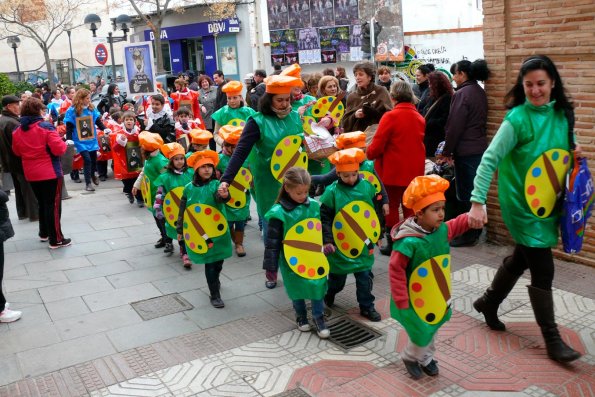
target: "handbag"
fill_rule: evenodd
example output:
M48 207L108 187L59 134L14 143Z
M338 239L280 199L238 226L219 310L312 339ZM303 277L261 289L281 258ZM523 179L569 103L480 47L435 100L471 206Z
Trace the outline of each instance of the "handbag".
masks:
M566 115L569 123L569 145L574 154L573 166L570 170L566 177L565 193L562 205L562 214L560 222L562 242L564 252L572 254L580 252L583 243L584 233L588 218L590 217L593 204L594 194L593 181L585 158L578 158L574 150L573 132L574 120L574 114L569 110Z

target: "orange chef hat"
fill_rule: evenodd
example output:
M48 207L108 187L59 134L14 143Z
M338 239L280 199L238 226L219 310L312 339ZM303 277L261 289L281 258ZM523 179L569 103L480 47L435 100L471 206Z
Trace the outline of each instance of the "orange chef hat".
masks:
M364 132L358 131L354 132L344 133L339 135L336 139L336 145L339 150L351 148L366 148L366 136Z
M268 77L264 80L266 85L264 90L268 93L273 94L290 94L292 87L301 87L302 83L301 79L296 77L281 75L273 75Z
M160 148L163 144L163 139L159 134L146 131L142 131L139 135L139 143L142 148L147 151L152 152Z
M227 96L235 96L240 95L242 94L243 84L239 81L230 81L222 87L222 92L226 93Z
M436 202L445 200L444 192L448 189L449 183L447 180L437 175L427 175L414 178L405 191L403 197L403 205L408 208L410 208L417 212Z
M351 148L338 151L334 153L328 157L331 163L335 165L338 172L343 172L358 171L361 162L363 162L366 158L365 153L361 149L357 148Z
M299 78L301 78L301 68L299 64L296 63L291 65L285 69L280 73L280 75L285 76L289 76Z
M226 143L233 145L237 145L244 127L229 125L225 125L219 129L218 133Z
M200 129L192 129L188 134L190 137L191 143L194 144L203 145L207 145L209 142L213 137L212 133L206 130Z
M219 162L218 154L214 151L210 150L206 150L204 151L196 152L190 156L187 160L188 165L195 169L195 170L202 166L202 165L209 164L213 165L213 168L217 166Z
M179 154L184 155L185 155L185 151L184 147L180 144L176 142L171 142L173 143L168 143L161 146L160 148L163 154L169 159L173 158L174 156Z

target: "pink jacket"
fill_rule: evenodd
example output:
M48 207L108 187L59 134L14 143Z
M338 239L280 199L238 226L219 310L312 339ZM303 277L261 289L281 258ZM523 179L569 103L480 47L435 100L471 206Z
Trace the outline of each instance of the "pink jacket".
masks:
M59 178L63 176L60 158L65 152L67 145L59 135L52 124L44 121L41 117L33 117L25 116L21 118L21 125L13 132L12 149L16 156L21 157L26 181L41 181Z

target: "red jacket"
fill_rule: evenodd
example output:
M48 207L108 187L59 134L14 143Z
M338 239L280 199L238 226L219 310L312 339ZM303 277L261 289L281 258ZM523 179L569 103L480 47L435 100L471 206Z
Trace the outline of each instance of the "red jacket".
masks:
M44 121L41 117L31 117L25 116L21 118L21 125L13 133L12 149L16 156L21 157L26 181L39 181L55 179L63 176L60 158L65 152L67 145L58 134L52 124Z
M381 119L377 130L366 152L368 158L375 161L375 169L383 184L391 186L407 186L413 178L424 174L425 154L424 140L425 120L419 113L414 105L410 103L399 103L389 112L385 113Z

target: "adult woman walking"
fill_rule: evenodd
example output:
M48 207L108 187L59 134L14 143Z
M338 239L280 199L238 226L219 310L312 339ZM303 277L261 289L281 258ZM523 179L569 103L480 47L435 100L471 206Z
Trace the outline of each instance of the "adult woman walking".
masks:
M470 214L471 227L476 227L487 222L487 214L483 207L494 171L498 170L498 193L503 219L516 244L512 255L504 259L491 284L482 297L474 302L474 308L484 315L487 325L494 330L504 330L505 326L497 317L498 308L526 269L530 270L531 282L527 289L535 317L544 337L548 356L552 359L561 362L570 362L581 356L562 341L555 322L552 289L554 266L551 248L557 245L560 212L557 195L564 185L564 179L570 165L569 123L574 124L572 106L565 94L562 81L554 63L547 56L537 55L526 59L521 66L516 83L505 97L509 111L481 161L474 182L474 189L471 196L472 206Z
M390 95L394 105L394 109L384 115L380 121L378 128L374 137L366 152L368 159L375 160L375 169L378 176L385 186L389 200L389 214L385 217L387 236L387 241L390 243L390 229L399 222L399 208L401 208L404 218L414 215L412 210L402 206L402 196L409 183L417 176L424 175L425 151L423 141L424 137L425 121L415 107L415 98L411 86L406 82L399 80L392 85ZM389 255L393 244L389 244L382 250L383 254Z
M445 140L445 127L450 111L450 105L453 93L453 88L445 74L441 72L433 72L428 75L429 89L429 99L428 104L425 109L420 109L420 113L425 117L426 123L424 142L427 158L434 158L438 144Z
M205 129L213 133L214 131L214 122L212 117L215 107L215 103L217 95L217 90L214 86L214 84L210 77L203 75L198 79L199 91L198 89L199 96L199 100L202 113L202 117L205 125ZM210 149L215 150L216 146L214 139L209 142Z
M72 106L66 112L64 120L67 131L66 133L67 139L73 141L76 148L83 159L84 176L86 185L85 191L96 191L91 182L97 186L100 182L96 175L97 161L97 152L99 148L97 137L96 126L108 134L112 131L105 127L101 120L101 115L91 102L89 90L81 89L77 90L74 97Z
M462 60L452 65L451 70L457 88L451 102L449 117L445 129L445 145L443 151L444 156L454 158L456 194L458 202L459 213L467 212L471 208L470 197L477 168L487 147L487 97L483 88L477 82L484 81L489 77L490 72L484 60L477 60L473 62ZM476 244L482 229L472 229L450 241L450 246L467 246Z
M355 65L353 69L356 82L356 87L349 95L347 99L346 108L342 122L343 132L364 131L368 126L379 123L381 116L392 108L388 92L385 88L374 83L374 79L376 74L374 65L370 62L363 62Z
M120 93L119 86L115 83L111 83L108 87L106 96L102 98L100 102L98 103L97 108L101 114L108 112L113 108L121 109L126 100Z
M13 134L12 149L16 156L21 157L26 180L31 184L39 206L39 237L41 241L49 241L49 248L54 249L69 246L72 240L63 236L60 222L61 214L61 193L63 181L60 158L66 151L66 144L59 135L52 124L44 121L42 116L45 111L43 103L35 98L29 98L21 105L21 126L16 129Z
M292 87L301 86L303 82L298 78L287 76L274 75L266 78L266 93L261 99L259 105L260 112L249 117L237 146L221 179L221 186L228 188L250 153L254 149L250 162L250 166L253 176L257 209L259 215L263 221L263 234L266 241L267 225L264 216L274 204L279 191L285 170L294 165L305 167L301 160L306 158L299 155L300 147L297 139L285 139L289 136L295 136L302 133L302 124L298 113L292 110L290 102L290 94ZM276 285L276 272L267 274L267 287L273 289ZM293 159L298 158L298 163Z

